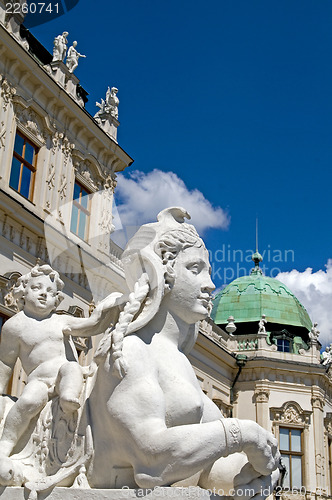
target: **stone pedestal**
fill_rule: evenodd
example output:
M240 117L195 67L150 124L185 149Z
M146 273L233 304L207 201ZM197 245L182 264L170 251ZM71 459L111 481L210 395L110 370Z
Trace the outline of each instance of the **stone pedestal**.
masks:
M50 492L38 494L38 500L137 500L139 497L147 500L167 499L184 500L221 500L223 497L212 491L202 489L198 487L181 488L177 487L158 487L154 489L107 489L85 489L63 488L59 487ZM6 488L0 487L0 500L28 500L29 491L22 488L14 487Z
M116 141L117 141L117 129L119 125L119 121L109 113L105 112L103 113L99 113L94 117L99 125L106 133Z
M84 103L81 98L77 94L77 86L79 83L79 79L72 73L68 69L64 62L60 61L55 61L50 63L51 73L52 76L60 86L62 86L67 92L72 97L83 107Z

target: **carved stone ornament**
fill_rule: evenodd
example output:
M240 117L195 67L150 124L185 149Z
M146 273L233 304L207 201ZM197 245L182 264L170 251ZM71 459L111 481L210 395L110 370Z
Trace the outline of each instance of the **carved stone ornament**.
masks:
M12 292L17 280L21 275L19 272L13 272L4 276L0 276L0 298L1 304L10 309L16 312L18 310L17 303L16 299L14 297Z
M1 149L5 150L5 146L6 132L4 121L1 121L0 140L0 149Z
M64 137L62 141L62 151L64 155L64 165L66 165L67 164L72 152L75 148L75 144L71 143L67 137Z
M16 93L16 89L3 77L3 78L1 82L1 96L3 100L3 110L6 111L10 102L11 102Z
M76 160L74 163L74 167L77 174L83 178L90 187L94 190L101 189L103 180L101 176L97 174L96 169L89 160L80 161Z
M324 400L321 396L315 395L314 395L311 400L311 403L313 408L317 408L323 411L325 404Z
M57 150L61 145L64 134L57 131L56 131L52 138L52 142L53 146L52 147L52 152L54 156Z
M309 425L310 421L310 416L312 412L310 411L303 410L298 403L291 401L292 402L287 402L280 408L272 408L270 409L273 419L276 424L293 424L301 426L305 426Z
M15 103L14 105L15 109L15 113L20 124L21 124L37 138L40 142L44 142L44 134L42 121L32 109L28 107L28 108L23 107L20 103Z
M269 401L270 391L269 389L268 389L259 388L255 389L255 399L257 403L266 403Z
M152 488L186 481L186 486L223 489L227 496L242 471L246 470L244 483L237 486L246 489L253 480L276 482L278 474L268 477L278 467L279 455L274 436L251 420L224 418L217 406L202 392L187 355L194 346L198 334L199 322L208 318L214 286L209 273L209 255L204 243L193 226L184 220L191 217L182 207L171 207L160 212L157 222L142 226L127 244L122 256L128 294L113 293L98 303L88 319L55 312L62 299L63 282L58 272L47 265L36 265L29 273L20 277L12 292L17 301L20 311L7 320L2 330L0 349L0 395L4 392L18 358L27 375L27 383L17 401L7 396L0 396L0 486L25 486L31 500L45 497L45 492L57 485L103 489ZM83 369L78 363L73 338L89 337L102 334L91 365Z
M62 174L60 180L60 186L58 190L59 195L61 200L62 200L66 199L67 191L67 178L65 174Z
M48 175L46 180L46 184L47 184L49 190L52 190L55 186L55 165L53 164L52 163L49 167Z

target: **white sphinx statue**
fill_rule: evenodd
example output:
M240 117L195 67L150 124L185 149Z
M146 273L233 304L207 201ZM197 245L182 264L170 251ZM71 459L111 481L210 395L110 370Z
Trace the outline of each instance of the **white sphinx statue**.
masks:
M186 355L194 345L198 331L198 322L208 316L211 305L211 293L214 288L210 275L208 252L193 226L184 222L189 216L184 209L175 207L160 212L157 223L143 225L129 242L123 254L126 281L131 292L128 298L114 293L99 304L94 318L86 320L86 326L69 324L56 326L57 345L63 344L62 335L76 334L83 335L99 332L107 321L116 325L107 330L97 350L79 398L79 407L67 402L59 389L44 397L44 407L21 445L16 435L16 447L2 458L2 484L24 484L33 493L58 485L87 484L93 488L151 488L157 486L197 486L221 489L227 494L233 488L251 488L251 497L272 486L277 480L279 456L276 438L253 421L224 418L217 407L201 390L192 367ZM50 451L42 458L33 450L39 424L39 442L45 443ZM62 350L62 361L50 376L53 385L64 364L69 361ZM35 370L45 362L40 350ZM38 456L39 475L31 472L31 465L37 463ZM0 366L9 366L4 360L0 343ZM5 421L5 427L12 416L9 412ZM35 334L34 343L39 343Z

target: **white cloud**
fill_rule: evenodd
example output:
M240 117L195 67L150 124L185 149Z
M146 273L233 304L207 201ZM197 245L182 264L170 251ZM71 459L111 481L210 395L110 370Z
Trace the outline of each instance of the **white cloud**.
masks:
M229 217L226 211L219 207L214 207L204 196L198 189L189 190L183 181L174 172L165 172L155 169L148 173L137 171L132 172L129 179L123 176L118 176L118 184L115 192L118 212L123 226L139 226L145 223L155 221L158 213L165 208L172 206L181 206L186 209L192 218L190 222L193 223L199 232L204 232L205 229L212 228L227 228L229 224Z
M307 310L312 321L318 323L318 329L321 331L319 339L323 346L332 342L332 259L329 259L326 265L326 270L320 270L313 273L311 268L307 268L304 272L300 272L294 269L289 272L279 273L276 277L290 289Z

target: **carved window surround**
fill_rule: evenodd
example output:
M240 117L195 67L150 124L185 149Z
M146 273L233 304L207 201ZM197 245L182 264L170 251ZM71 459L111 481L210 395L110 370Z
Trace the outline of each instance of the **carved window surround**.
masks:
M309 448L309 429L311 422L312 411L303 410L297 402L293 401L288 401L280 407L274 407L270 408L270 412L272 421L272 426L275 436L279 443L279 433L280 427L299 429L303 431L303 440L302 449L303 453L302 466L302 484L306 487L306 482L310 475L309 462L306 458ZM294 494L290 494L290 498L301 498L300 492ZM283 493L281 498L284 498L285 493ZM286 496L289 495L286 491Z
M310 418L312 411L303 410L299 404L293 401L285 402L280 408L274 407L270 408L270 412L272 417L273 426L277 427L285 425L289 427L308 428L310 424Z
M15 119L17 123L17 127L40 148L46 144L46 137L54 134L55 130L50 124L48 115L47 115L33 103L27 102L20 96L15 96L13 104L14 105Z

